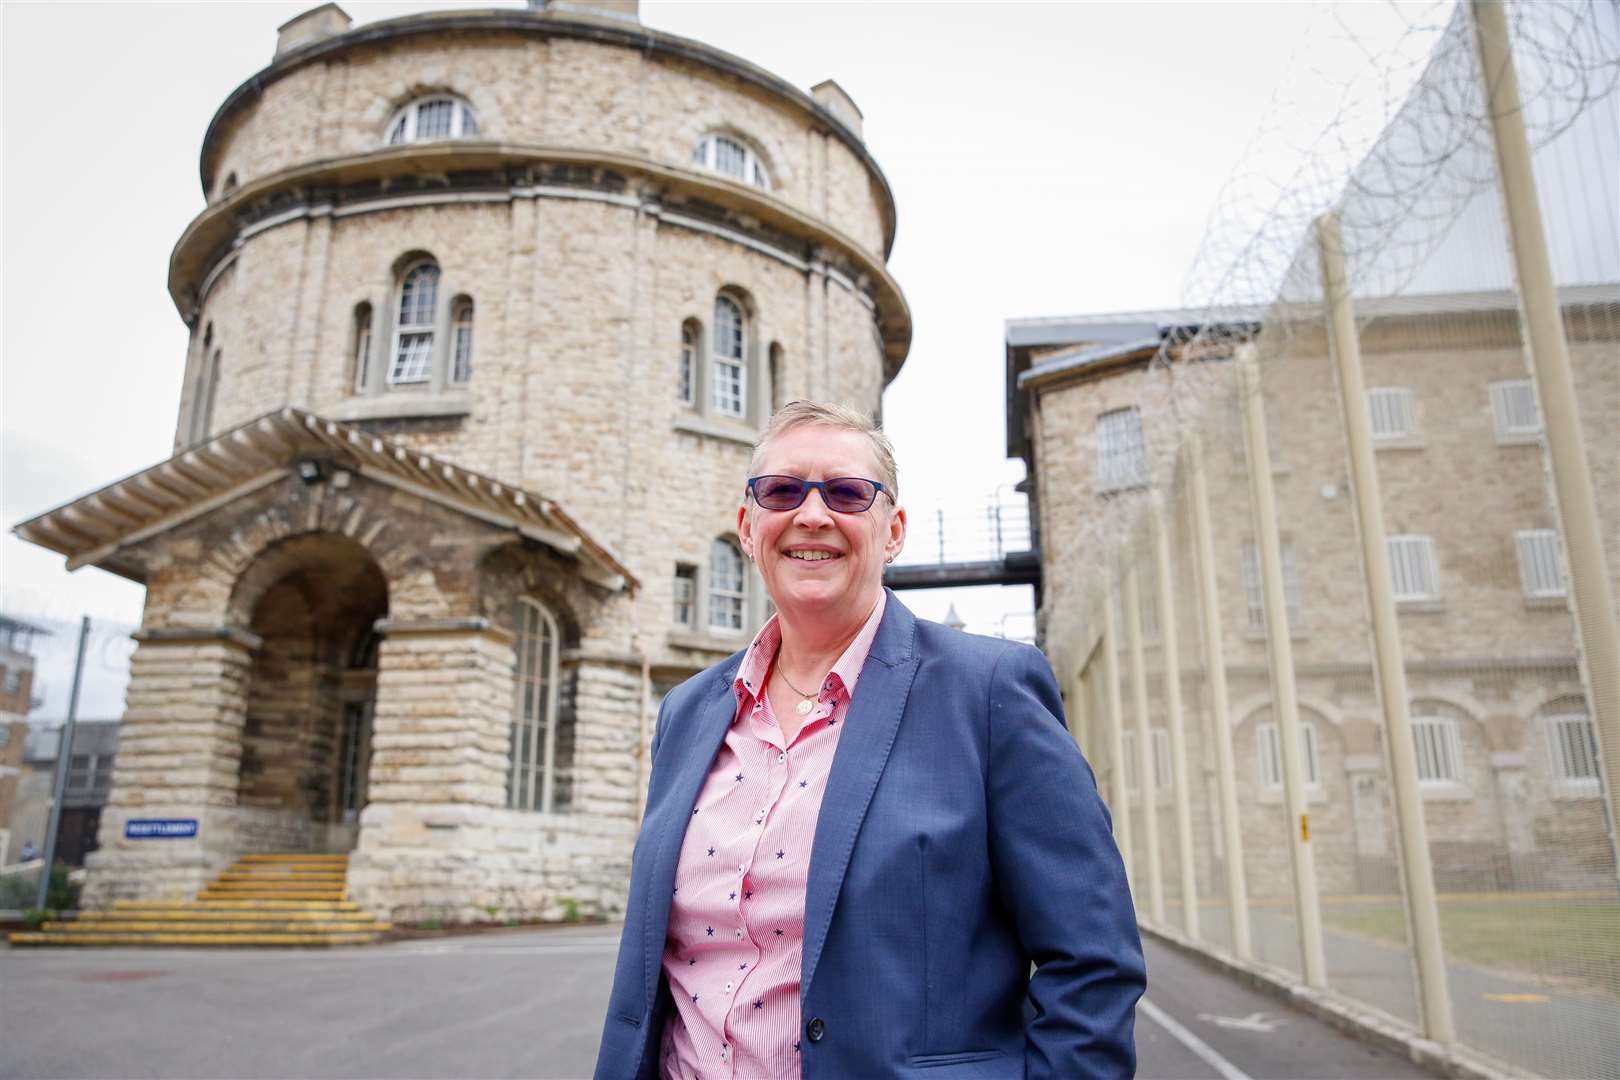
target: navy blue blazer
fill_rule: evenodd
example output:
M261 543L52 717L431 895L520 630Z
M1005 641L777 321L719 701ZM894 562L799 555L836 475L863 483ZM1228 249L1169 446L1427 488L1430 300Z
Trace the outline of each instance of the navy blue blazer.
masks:
M1134 1074L1133 1006L1145 987L1145 967L1125 874L1091 771L1064 726L1059 691L1045 657L1031 646L961 633L916 617L890 594L836 750L816 828L807 883L801 990L803 1077L1126 1077ZM634 851L626 920L595 1074L598 1080L657 1077L663 1020L671 1008L662 963L677 860L696 797L735 713L734 680L741 652L672 690L657 718L645 819Z

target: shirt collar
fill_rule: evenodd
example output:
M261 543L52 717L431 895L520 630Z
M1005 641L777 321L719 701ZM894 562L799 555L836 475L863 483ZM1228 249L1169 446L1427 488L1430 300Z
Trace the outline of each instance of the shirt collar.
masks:
M852 696L881 621L886 604L886 593L880 591L873 609L859 632L832 667L818 695L835 694L841 689L848 695ZM781 638L779 615L773 614L756 635L744 656L733 684L739 703L762 695L770 666L780 648Z

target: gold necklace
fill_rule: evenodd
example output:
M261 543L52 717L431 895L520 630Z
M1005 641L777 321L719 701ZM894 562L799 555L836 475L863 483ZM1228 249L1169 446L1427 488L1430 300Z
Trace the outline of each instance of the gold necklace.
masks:
M793 685L786 675L780 664L780 658L777 660L776 673L794 694L798 695L801 699L794 709L800 717L807 715L813 707L814 695L806 694Z

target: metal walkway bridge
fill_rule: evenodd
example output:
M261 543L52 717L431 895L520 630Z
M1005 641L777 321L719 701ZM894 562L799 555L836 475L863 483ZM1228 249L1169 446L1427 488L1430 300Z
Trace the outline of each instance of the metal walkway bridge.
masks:
M988 585L1040 585L1040 559L1032 531L1027 502L1021 497L991 498L978 505L953 504L910 514L906 547L899 559L885 570L884 584L896 590Z

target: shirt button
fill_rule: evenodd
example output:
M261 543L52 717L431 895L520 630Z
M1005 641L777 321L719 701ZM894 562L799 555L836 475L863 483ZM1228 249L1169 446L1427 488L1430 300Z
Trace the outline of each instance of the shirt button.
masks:
M778 763L785 763L786 757L785 753L779 753L777 757Z
M740 874L745 872L745 864L739 864L738 871Z
M735 931L736 938L740 939L744 937L744 930L740 928ZM729 989L729 983L728 986Z
M807 1023L806 1032L811 1042L820 1042L825 1033L826 1026L824 1022L821 1018L817 1017Z
M724 989L727 993L731 992L734 988L734 982L728 981L725 985Z

